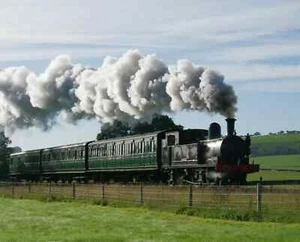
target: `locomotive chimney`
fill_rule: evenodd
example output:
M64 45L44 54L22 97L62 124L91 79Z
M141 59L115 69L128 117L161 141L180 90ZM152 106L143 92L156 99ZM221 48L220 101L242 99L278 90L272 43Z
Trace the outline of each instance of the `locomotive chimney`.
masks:
M236 119L232 118L228 118L226 119L227 125L227 136L230 137L234 135L235 135L235 123Z

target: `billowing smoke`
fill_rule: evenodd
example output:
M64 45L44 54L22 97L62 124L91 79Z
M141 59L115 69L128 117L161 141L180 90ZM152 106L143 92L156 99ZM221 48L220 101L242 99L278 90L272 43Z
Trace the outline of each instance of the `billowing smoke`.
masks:
M190 60L181 60L174 66L168 66L153 55L142 56L137 50L130 50L119 58L106 57L100 67L94 69L85 67L79 64L73 64L69 56L61 55L52 60L44 72L38 75L24 67L13 67L0 70L0 126L11 129L37 126L47 129L53 125L57 116L63 114L71 122L85 118L95 118L102 122L110 122L117 119L119 120L146 119L157 113L181 110L197 110L212 113L219 113L227 117L233 117L236 110L237 98L232 87L224 82L224 78L219 72L194 65Z

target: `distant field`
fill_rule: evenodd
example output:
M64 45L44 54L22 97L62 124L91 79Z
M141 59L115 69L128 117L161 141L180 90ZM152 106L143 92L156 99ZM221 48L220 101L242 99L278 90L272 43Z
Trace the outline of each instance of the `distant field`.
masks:
M283 169L300 170L300 155L279 155L277 156L271 156L255 157L254 159L255 163L260 164L260 167L263 168Z
M252 139L253 144L265 143L269 143L284 142L293 143L297 142L300 143L300 134L283 134L281 135L269 135L255 136L251 137Z
M75 203L61 203L57 202L49 203L45 203L32 200L24 200L0 199L0 208L1 212L0 217L1 224L0 237L0 241L30 241L34 242L53 241L194 241L228 241L232 242L239 241L299 241L300 233L300 224L294 224L239 222L205 219L168 213L161 213L139 208L121 208L103 207L94 205Z
M281 135L275 135L257 136L253 136L252 139L252 146L251 148L253 157L254 156L264 156L279 155L283 155L300 154L300 134L285 134Z

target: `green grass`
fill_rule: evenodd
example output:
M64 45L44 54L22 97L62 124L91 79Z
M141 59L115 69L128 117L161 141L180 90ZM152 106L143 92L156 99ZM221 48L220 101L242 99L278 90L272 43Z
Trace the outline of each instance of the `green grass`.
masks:
M300 155L280 155L278 156L268 156L256 157L254 158L255 162L255 163L260 164L260 168L283 169L300 170Z
M262 177L264 181L284 180L300 180L300 172L291 172L273 171L261 171L247 175L247 181L259 181L260 177Z
M238 222L204 219L196 217L155 212L140 208L121 208L103 207L94 205L77 203L63 203L59 202L47 203L31 200L0 199L0 208L1 212L0 219L1 226L0 233L0 241L40 241L147 241L228 241L232 242L239 241L299 241L300 235L300 224L261 223L247 222Z
M254 159L255 163L260 164L260 168L275 169L281 169L300 170L300 155L279 155L277 156L270 156L254 157ZM247 178L248 181L257 181L262 177L264 181L285 180L300 180L300 172L280 171L260 171L260 172L249 174Z

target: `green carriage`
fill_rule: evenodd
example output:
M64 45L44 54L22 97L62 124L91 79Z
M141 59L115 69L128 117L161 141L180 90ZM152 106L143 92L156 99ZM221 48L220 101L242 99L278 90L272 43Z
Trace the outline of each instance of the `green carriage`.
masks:
M81 174L85 172L86 168L86 150L87 142L83 143L80 143L69 145L54 147L43 149L41 155L41 169L43 176L52 178L56 180L62 178L60 174Z
M88 167L89 171L96 170L123 169L135 169L139 167L143 168L147 167L152 168L157 168L158 165L157 160L158 153L157 150L158 136L159 132L155 133L151 133L142 135L136 135L112 139L107 140L103 140L92 142L88 144L88 158L89 162Z
M37 150L31 150L23 152L14 153L10 155L10 160L9 164L10 174L13 177L21 177L25 179L35 179L40 176L41 168L41 164L40 160L41 154L41 150L39 149Z

